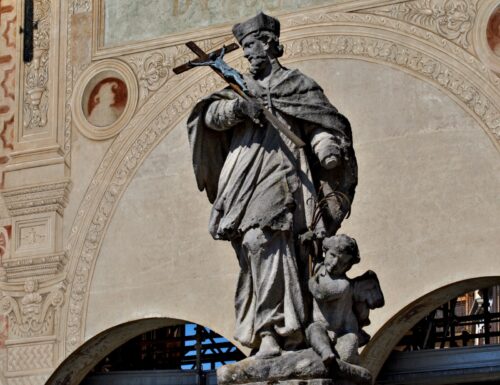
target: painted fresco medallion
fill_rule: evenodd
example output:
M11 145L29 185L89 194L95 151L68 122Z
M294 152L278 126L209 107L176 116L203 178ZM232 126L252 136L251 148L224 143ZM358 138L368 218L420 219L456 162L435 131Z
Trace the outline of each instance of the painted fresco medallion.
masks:
M73 103L73 111L76 125L82 134L91 139L98 140L108 139L118 134L121 129L128 123L134 112L137 102L138 93L136 80L132 71L125 63L115 60L103 60L86 70L84 74L77 81Z
M123 113L127 103L128 92L127 87L124 81L117 77L106 77L91 87L87 87L82 101L84 114L88 121L93 125L97 127L106 127L111 125L116 122Z
M488 21L487 30L487 38L488 44L493 53L498 57L500 57L500 5L495 8Z

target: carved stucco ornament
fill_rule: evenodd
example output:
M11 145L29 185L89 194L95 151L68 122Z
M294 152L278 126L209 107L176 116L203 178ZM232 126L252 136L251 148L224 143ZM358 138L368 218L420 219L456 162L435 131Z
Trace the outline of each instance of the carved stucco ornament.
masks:
M170 80L173 75L172 69L178 65L194 57L192 52L183 45L143 53L125 56L124 59L132 68L138 80L139 86L139 108L157 91L166 83ZM205 51L210 51L215 48L232 42L232 38L223 37L205 40L199 43L200 47Z
M397 20L375 15L322 13L311 15L301 15L284 20L283 42L286 46L285 62L318 58L351 58L388 65L400 69L428 82L439 88L452 98L478 121L496 144L500 138L500 115L498 103L500 96L498 78L484 67L475 57L460 47L425 29ZM82 344L90 280L106 227L122 193L149 152L187 113L198 99L222 86L223 82L207 70L194 73L188 78L183 76L173 77L152 94L114 141L98 169L87 191L76 216L66 249L70 256L69 276L71 284L66 317L66 356ZM242 70L241 55L229 61L232 66Z
M47 125L47 116L49 103L48 98L48 90L47 86L49 74L49 59L50 37L51 19L50 15L51 11L51 5L50 0L34 0L34 20L38 20L38 27L34 30L33 43L33 60L25 65L24 76L24 90L23 125L26 131L37 131Z
M56 312L58 312L64 301L64 295L66 288L66 282L61 282L56 285L54 289L49 291L39 289L38 283L36 279L30 278L24 283L24 292L18 293L2 292L2 296L0 299L0 312L8 319L9 331L9 340L37 337L55 335Z
M92 0L74 0L70 5L72 8L72 13L76 14L80 13L91 12L92 10Z
M404 2L388 6L361 11L364 13L370 13L389 17L411 23L430 30L452 41L466 49L471 50L471 32L473 27L476 14L478 0L413 0L415 1Z

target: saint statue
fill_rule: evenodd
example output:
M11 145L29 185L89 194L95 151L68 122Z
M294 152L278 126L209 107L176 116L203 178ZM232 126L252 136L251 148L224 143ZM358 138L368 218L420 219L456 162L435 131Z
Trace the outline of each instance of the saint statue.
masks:
M236 316L235 338L243 345L253 349L256 358L267 358L281 355L282 350L293 350L302 346L306 329L311 320L310 295L308 291L310 244L335 234L350 210L357 182L357 169L349 121L330 103L319 85L300 71L283 67L278 60L283 54L283 46L279 43L280 22L260 12L257 16L233 27L233 33L241 46L250 65L249 73L242 76L245 86L256 99L256 103L242 98L230 88L219 91L200 101L194 108L188 119L188 131L196 180L200 190L205 190L213 206L209 223L209 230L214 239L230 241L234 249L241 269L238 281L235 300ZM268 109L307 144L303 147L298 147L287 137L278 131L262 114L263 107Z

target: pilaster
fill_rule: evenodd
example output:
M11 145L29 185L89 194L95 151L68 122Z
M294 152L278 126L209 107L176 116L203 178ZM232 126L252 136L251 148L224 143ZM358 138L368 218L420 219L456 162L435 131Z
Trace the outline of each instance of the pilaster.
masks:
M60 63L59 59L61 7L60 0L34 0L33 16L37 26L33 31L33 60L25 64L22 60L22 35L19 31L19 26L24 27L24 0L12 3L18 22L15 44L17 48L12 56L15 70L14 112L11 131L2 132L4 147L8 149L0 160L4 164L1 171L0 191L3 210L0 220L0 329L0 369L8 385L21 384L42 385L60 360L59 341L57 334L61 307L65 300L66 283L64 279L64 267L67 260L63 247L63 217L70 191L69 168L65 160L64 133L59 117Z

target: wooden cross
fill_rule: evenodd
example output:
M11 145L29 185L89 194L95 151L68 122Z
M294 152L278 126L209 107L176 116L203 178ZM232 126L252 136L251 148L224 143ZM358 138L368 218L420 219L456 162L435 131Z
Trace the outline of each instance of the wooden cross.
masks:
M190 69L196 67L192 64L205 61L209 58L208 54L203 51L197 44L192 41L186 43L186 46L194 53L198 56L198 59L191 61L179 66L174 68L173 71L176 75L187 71ZM239 48L239 47L236 43L232 43L224 48L227 53L231 52ZM219 56L222 50L222 48L212 52L218 56Z
M261 107L264 117L277 129L287 137L298 147L304 147L305 143L283 122L280 120L256 98L247 91L246 94L244 91L238 84L225 77L223 73L216 68L211 66L212 70L228 83L231 88L242 98L248 102L256 104ZM239 46L237 44L233 43L209 54L205 53L197 44L191 41L185 44L189 49L197 55L198 59L189 62L175 68L173 70L175 74L180 74L194 67L199 63L203 63L209 60L209 55L219 56L224 48L226 53L236 50Z

